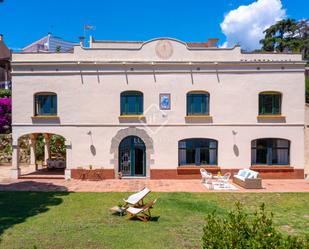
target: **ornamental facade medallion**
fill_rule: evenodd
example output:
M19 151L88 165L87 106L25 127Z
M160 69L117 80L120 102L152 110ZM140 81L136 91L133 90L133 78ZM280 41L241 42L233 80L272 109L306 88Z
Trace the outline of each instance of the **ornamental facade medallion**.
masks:
M166 40L159 40L157 43L155 48L156 54L159 58L164 59L168 59L172 56L173 52L173 47L170 41Z

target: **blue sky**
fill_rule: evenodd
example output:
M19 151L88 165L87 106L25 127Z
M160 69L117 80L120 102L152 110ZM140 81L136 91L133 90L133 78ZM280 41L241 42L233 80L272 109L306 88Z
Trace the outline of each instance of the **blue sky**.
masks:
M241 5L250 5L255 0L193 0L189 1L157 0L151 1L133 0L129 1L119 0L115 1L107 0L54 0L50 1L28 0L5 0L0 5L0 33L4 34L5 43L12 49L21 48L50 32L67 40L76 41L78 36L83 35L83 24L89 24L97 27L92 33L96 39L105 40L148 40L157 37L171 37L186 41L204 41L211 37L219 37L221 45L227 40L220 26L224 20L224 16ZM309 0L282 0L280 4L285 11L285 16L297 19L309 18ZM227 45L231 46L236 40L241 43L244 31L242 30L240 37L232 34ZM249 24L242 29L250 30L250 21L244 21ZM230 30L234 28L228 25L226 29ZM267 15L260 13L262 19ZM281 0L266 0L273 1Z

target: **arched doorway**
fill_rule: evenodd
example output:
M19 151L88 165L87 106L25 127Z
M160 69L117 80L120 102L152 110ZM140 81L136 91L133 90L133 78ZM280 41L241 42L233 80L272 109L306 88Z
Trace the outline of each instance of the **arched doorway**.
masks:
M17 140L16 150L19 152L16 155L16 164L15 166L18 170L18 175L22 178L36 178L40 179L42 178L63 179L67 161L65 139L63 136L57 134L49 133L32 133L20 136Z
M129 137L124 138L119 145L119 172L121 172L123 177L124 176L146 176L146 147L144 141L140 138L136 136L127 136Z

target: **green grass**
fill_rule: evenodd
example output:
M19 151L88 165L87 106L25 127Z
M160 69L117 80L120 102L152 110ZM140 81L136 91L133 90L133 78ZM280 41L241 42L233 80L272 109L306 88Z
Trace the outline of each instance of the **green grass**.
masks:
M147 223L136 220L129 221L126 216L122 217L111 215L108 209L117 204L129 194L123 193L47 193L25 192L0 192L0 248L78 248L88 249L97 248L174 248L199 248L204 218L209 213L215 211L224 216L234 205L235 201L240 200L249 210L255 210L261 202L266 202L266 208L274 213L274 224L285 233L304 236L309 234L309 194L301 193L252 193L248 194L240 193L151 193L149 198L160 197L153 211L154 220Z

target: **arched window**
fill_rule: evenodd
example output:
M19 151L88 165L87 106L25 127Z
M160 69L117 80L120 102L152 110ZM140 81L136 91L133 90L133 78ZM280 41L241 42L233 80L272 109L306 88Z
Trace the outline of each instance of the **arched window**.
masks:
M218 143L217 141L212 139L196 138L191 138L193 139L187 139L181 140L178 142L179 158L179 166L184 165L217 165L217 149Z
M281 113L281 105L282 97L281 93L277 92L261 92L259 95L259 115L280 115Z
M57 114L57 95L54 93L48 92L45 92L41 93L37 93L34 95L35 109L35 116L56 116Z
M252 141L251 144L251 161L252 165L289 165L290 161L289 154L290 156L289 150L290 152L290 141L285 139L269 138L264 138L262 139L257 139Z
M121 115L139 115L143 114L143 93L136 91L127 91L122 93L121 94Z
M209 94L210 93L201 91L199 92L191 92L187 93L187 115L208 115L209 113Z

